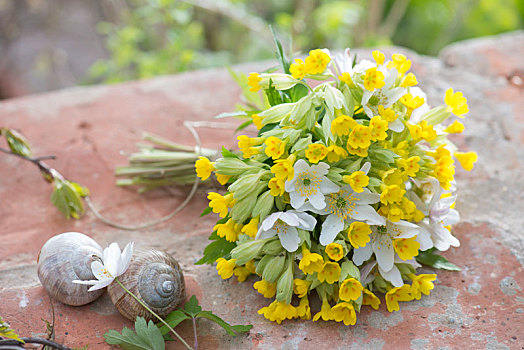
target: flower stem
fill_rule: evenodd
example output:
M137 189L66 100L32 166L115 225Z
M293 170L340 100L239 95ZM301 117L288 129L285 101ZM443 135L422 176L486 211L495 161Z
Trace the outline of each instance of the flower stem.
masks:
M195 340L194 345L194 349L197 350L198 348L197 330L196 323L196 318L194 317L192 317L193 328L194 332L194 338Z
M141 305L148 311L152 314L170 330L183 344L187 349L193 350L181 336L166 322L158 315L153 311L144 303L128 289L124 286L118 278L115 278L115 281L130 295Z

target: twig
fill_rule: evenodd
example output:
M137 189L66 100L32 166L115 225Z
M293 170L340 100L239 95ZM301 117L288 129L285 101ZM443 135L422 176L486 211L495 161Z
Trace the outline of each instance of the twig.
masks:
M45 177L48 182L52 182L48 178L53 179L57 178L63 180L65 179L60 173L53 168L49 166L41 160L48 159L55 159L55 156L48 156L36 157L36 158L24 156L3 148L0 148L0 151L7 154L13 155L20 158L28 161L34 164L39 167L40 171L50 178Z
M53 347L54 348L60 350L73 350L73 349L53 341L42 338L34 337L22 337L24 338L20 338L23 342L33 344L39 344ZM19 349L19 348L22 344L22 343L16 340L0 340L0 349L6 349L2 347L3 345L18 346L12 349Z

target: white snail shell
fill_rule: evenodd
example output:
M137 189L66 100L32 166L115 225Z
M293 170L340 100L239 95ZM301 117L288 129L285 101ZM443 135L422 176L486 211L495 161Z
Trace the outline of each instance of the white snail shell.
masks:
M182 271L178 263L172 256L165 252L156 250L136 250L133 256L129 267L125 273L118 278L120 282L148 306L152 310L160 316L164 318L180 304L185 298L185 283ZM153 320L154 316L142 306L122 288L114 282L108 286L108 292L114 305L123 316L134 321L138 315L148 320Z
M103 289L90 292L88 290L90 286L72 283L73 280L91 280L95 279L91 269L91 263L96 260L102 261L103 251L99 244L89 237L81 233L73 232L67 232L55 236L48 240L41 249L37 262L37 270L38 276L43 286L51 297L65 304L75 306L84 305L93 301L102 295Z

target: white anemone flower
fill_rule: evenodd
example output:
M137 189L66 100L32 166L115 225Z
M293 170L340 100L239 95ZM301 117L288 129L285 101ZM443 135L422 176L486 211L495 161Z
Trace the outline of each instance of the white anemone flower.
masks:
M294 165L294 178L285 182L285 190L290 194L290 203L293 208L297 209L303 206L307 199L315 209L323 209L326 205L324 198L325 194L333 193L338 191L339 187L325 176L328 173L329 165L320 161L317 165L308 165L306 161L300 158Z
M282 245L287 251L292 252L297 251L300 240L297 228L309 231L313 230L316 224L316 219L307 213L290 210L285 212L276 212L268 216L261 224L256 236L256 239L263 239L272 237L278 235L279 238Z
M393 87L398 75L397 69L388 70L385 66L381 66L377 69L384 74L385 79L384 80L385 84L382 88L374 89L372 92L364 88L361 103L366 114L370 118L379 114L378 108L381 104L385 108L389 108L406 93L407 89L402 87ZM396 131L402 124L399 120L399 124L391 123L388 126L391 130Z
M362 60L357 64L353 67L353 59L350 54L350 49L347 47L343 53L338 53L333 57L333 61L336 72L334 72L334 75L340 75L345 72L349 73L353 80L354 75L360 75L370 68L377 67L376 64L368 60Z
M87 291L94 291L105 287L111 284L115 278L123 274L128 269L132 255L134 243L130 242L125 248L122 253L117 243L113 243L103 251L103 263L97 261L91 262L91 268L94 275L97 280L90 280L86 281L82 280L77 280L71 281L74 283L90 285L94 285Z
M408 90L413 96L414 97L420 97L424 99L424 103L419 107L413 110L413 111L410 117L409 122L412 124L416 124L422 121L422 117L426 112L430 111L430 107L428 103L427 102L427 96L425 92L421 89L418 87L412 87Z
M459 222L460 218L458 211L451 208L457 196L453 194L449 196L441 198L442 194L451 193L442 189L438 180L431 177L428 181L418 185L423 189L424 197L429 197L429 202L423 202L419 197L414 194L410 196L417 206L427 217L422 221L418 223L421 232L429 235L436 249L443 251L448 250L450 246L458 247L460 244L459 240L453 236L446 226L453 225Z
M357 266L359 266L370 258L374 252L382 276L387 275L394 267L395 257L396 253L393 246L393 239L410 238L416 236L419 232L419 226L403 220L396 221L395 223L387 219L385 225L379 226L372 226L371 241L365 246L354 250L353 260Z
M363 221L372 225L385 225L385 218L379 215L370 204L377 203L380 199L380 194L372 193L365 187L361 193L357 193L349 186L344 186L337 192L325 196L326 207L322 209L316 209L307 203L299 209L303 211L308 210L321 215L328 215L323 223L319 240L320 244L326 246L334 241L338 233L345 228L345 223L349 224L354 221Z

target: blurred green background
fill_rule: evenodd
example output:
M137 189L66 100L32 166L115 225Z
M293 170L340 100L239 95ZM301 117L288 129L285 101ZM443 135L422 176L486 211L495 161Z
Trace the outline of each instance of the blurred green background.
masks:
M455 41L520 29L524 27L524 0L280 0L0 0L0 99L85 84L120 82L207 67L220 67L237 63L273 58L274 46L269 25L273 26L288 53L305 53L314 48L343 49L347 47L374 47L388 45L401 45L425 55L437 55L443 47Z
M126 0L122 6L121 17L117 23L99 23L98 30L104 35L110 58L96 62L90 69L89 77L90 81L116 82L207 67L264 59L274 57L269 25L273 25L290 52L306 52L310 49L319 48L341 49L345 47L395 45L405 46L421 54L436 55L442 47L455 41L482 36L492 35L522 28L524 21L524 0L396 0L345 1L335 0L196 0L190 1L168 0Z

